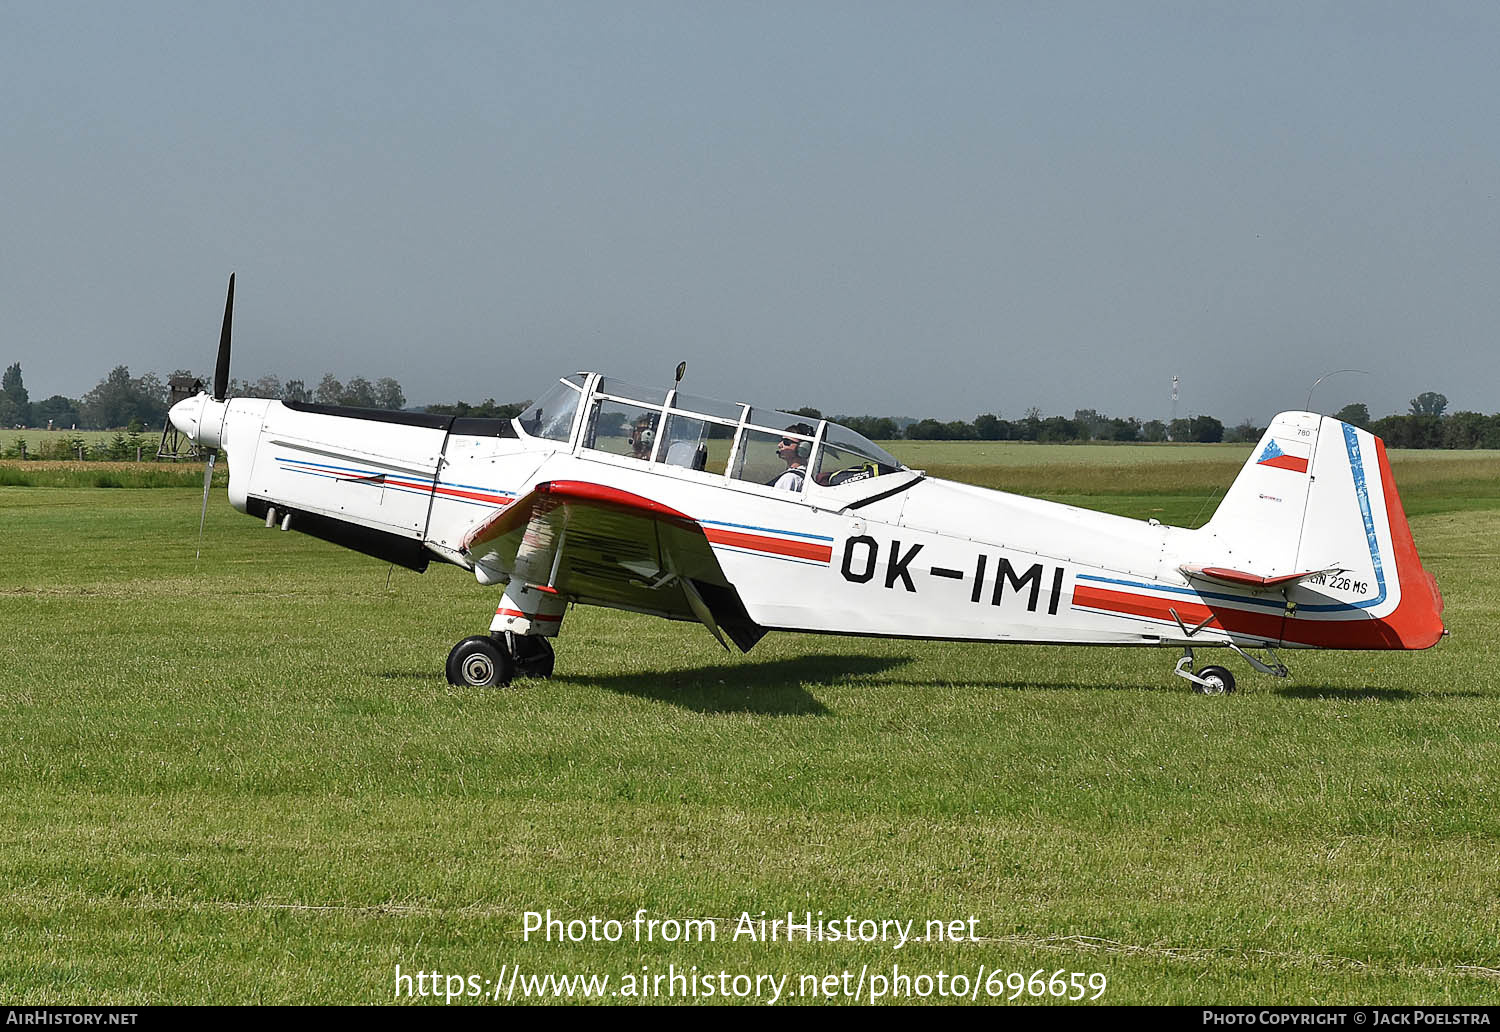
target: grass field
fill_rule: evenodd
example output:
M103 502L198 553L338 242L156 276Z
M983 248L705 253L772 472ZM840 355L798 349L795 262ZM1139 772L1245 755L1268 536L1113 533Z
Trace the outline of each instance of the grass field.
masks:
M873 973L1084 972L1108 977L1101 1003L1500 1003L1500 701L1493 630L1500 611L1500 459L1492 453L1397 455L1396 468L1421 553L1444 589L1451 638L1424 654L1291 653L1291 682L1242 673L1240 694L1204 699L1172 675L1170 651L1002 647L772 635L747 656L724 654L701 628L581 607L569 614L555 677L492 692L450 688L440 672L450 644L485 627L496 596L453 567L415 575L234 514L215 491L201 561L195 562L199 490L0 485L0 620L0 706L9 740L0 755L0 994L9 1003L392 1002L396 969L496 978L518 964L524 975L657 975L675 969L788 976ZM1030 446L1033 462L982 462L962 450L901 457L974 480L1182 524L1207 515L1247 450L1208 449L1211 459L1158 461L1159 448L1119 460ZM792 912L881 920L975 919L977 942L885 944L729 941L736 916ZM626 921L620 943L522 941L523 913L551 909L558 916ZM629 919L642 907L655 919L716 919L717 943L634 942Z

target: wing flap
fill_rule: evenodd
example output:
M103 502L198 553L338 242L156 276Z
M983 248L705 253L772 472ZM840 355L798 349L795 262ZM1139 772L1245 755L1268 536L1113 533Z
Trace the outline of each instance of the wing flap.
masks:
M702 622L722 644L721 629L742 646L759 638L758 628L738 627L749 620L698 521L660 502L604 485L580 481L554 481L538 484L527 494L469 530L460 547L481 581L519 580L585 603L650 613L676 619Z

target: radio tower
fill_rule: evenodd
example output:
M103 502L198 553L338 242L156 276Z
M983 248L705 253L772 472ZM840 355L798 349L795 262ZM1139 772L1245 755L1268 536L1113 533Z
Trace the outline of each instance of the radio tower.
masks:
M1170 429L1172 424L1176 422L1177 416L1177 406L1179 394L1179 379L1177 375L1173 375L1172 380L1172 386L1171 399L1172 403L1171 416L1171 420L1168 425L1168 440L1171 440Z

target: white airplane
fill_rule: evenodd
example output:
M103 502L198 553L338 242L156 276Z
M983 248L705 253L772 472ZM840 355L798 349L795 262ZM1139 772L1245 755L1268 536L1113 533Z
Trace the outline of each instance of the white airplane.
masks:
M421 572L434 560L461 566L502 591L487 633L459 641L446 661L449 682L482 687L553 672L553 647L570 601L698 622L746 651L771 630L963 641L1182 648L1174 672L1206 694L1234 691L1235 677L1221 665L1195 669L1194 649L1226 646L1264 674L1288 676L1274 649L1425 649L1444 636L1441 595L1417 554L1381 441L1362 429L1307 411L1277 415L1208 523L1199 529L1181 529L945 481L906 467L875 444L835 422L688 395L677 388L646 387L583 371L560 378L515 420L473 419L227 397L233 276L212 390L176 404L169 418L191 440L230 455L229 501L236 510Z

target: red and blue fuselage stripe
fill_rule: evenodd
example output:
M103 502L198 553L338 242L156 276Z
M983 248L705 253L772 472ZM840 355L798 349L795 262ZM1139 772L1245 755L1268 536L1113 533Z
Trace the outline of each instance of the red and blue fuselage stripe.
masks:
M515 498L515 493L477 485L438 483L426 479L386 471L312 462L277 456L276 460L285 471L353 483L364 482L403 492L437 497L457 502L491 508L510 504Z
M831 561L833 538L829 536L718 521L699 520L705 534L711 545L733 551L813 565L828 565Z

